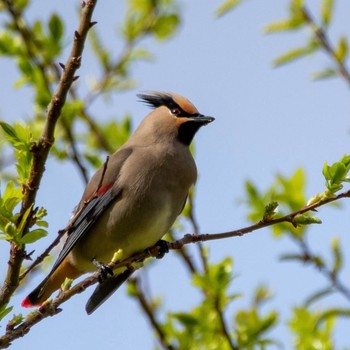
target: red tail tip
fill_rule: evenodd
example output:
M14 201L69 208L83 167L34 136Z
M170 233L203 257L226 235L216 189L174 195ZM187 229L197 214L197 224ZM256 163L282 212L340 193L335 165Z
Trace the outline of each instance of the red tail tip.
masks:
M29 308L34 306L30 300L28 295L22 302L21 305L22 307Z

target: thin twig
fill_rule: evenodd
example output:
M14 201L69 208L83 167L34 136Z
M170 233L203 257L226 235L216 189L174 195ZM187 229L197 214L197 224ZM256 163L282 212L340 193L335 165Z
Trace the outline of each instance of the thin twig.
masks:
M190 210L189 211L189 215L190 221L192 225L192 229L195 234L198 234L200 231L198 222L195 215L195 210L194 205L195 207L194 201L194 197L193 192L191 192L188 197ZM208 270L208 265L207 258L203 244L199 241L198 247L201 260L203 269L206 273Z
M219 297L216 297L215 302L215 309L217 313L220 323L221 330L223 334L223 335L227 341L231 350L238 350L238 348L236 344L235 345L230 334L229 333L224 317L222 309L220 305L220 302Z
M240 229L221 233L193 235L187 234L181 239L174 242L169 242L169 249L180 249L185 244L215 240L228 238L233 237L242 236L253 231L284 222L288 222L295 226L294 218L298 215L304 214L309 211L312 211L319 207L329 203L333 202L342 198L350 198L350 189L349 191L343 192L335 196L330 198L322 199L312 204L307 205L302 208L284 216L273 219L266 221L260 221L257 223L247 227Z
M67 231L61 230L63 231L59 231L58 234L54 240L43 252L43 253L38 256L27 268L19 277L20 281L23 280L30 271L31 271L37 266L42 263L43 260L49 255L53 248L55 248L59 243L62 237L62 235Z
M162 347L167 350L174 350L176 349L173 345L168 342L166 335L161 326L157 320L152 307L146 298L143 292L142 292L140 284L138 279L137 278L133 278L130 282L134 287L136 291L136 295L137 299L139 302L141 307L151 324L157 335Z
M347 286L346 286L339 280L338 276L334 274L333 270L329 269L326 265L322 264L322 265L316 263L315 255L313 254L311 250L307 244L304 240L296 239L296 242L299 246L300 247L304 257L305 257L305 262L308 262L314 264L317 269L330 281L332 282L333 287L349 301L350 301L350 291Z
M304 6L300 9L306 21L314 32L316 38L321 45L325 50L331 57L335 62L338 68L339 73L342 75L346 82L350 85L350 73L345 65L344 61L339 59L336 53L336 51L333 47L324 29L316 23L311 14L309 10Z

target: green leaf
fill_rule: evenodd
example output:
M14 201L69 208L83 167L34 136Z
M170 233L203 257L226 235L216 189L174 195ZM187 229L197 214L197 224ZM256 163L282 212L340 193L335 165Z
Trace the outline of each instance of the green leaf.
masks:
M338 62L342 63L347 58L348 54L348 45L347 38L343 36L339 39L337 47L335 51L335 55Z
M25 212L23 215L21 220L19 224L17 229L19 237L23 235L24 229L27 224L27 220L32 211L32 209L33 203Z
M350 309L344 309L335 308L327 310L326 311L320 314L317 321L316 326L318 326L322 323L326 321L330 318L332 319L335 317L343 317L350 318Z
M184 327L188 328L192 328L198 325L198 319L190 314L181 312L177 313L172 313L171 316L173 317L181 323Z
M276 209L277 209L279 205L277 201L270 201L265 207L265 209L263 217L263 221L266 222L267 222L273 219L273 218L276 214Z
M290 328L293 333L293 342L296 349L315 349L315 344L317 344L317 348L322 349L335 349L332 339L333 334L332 333L334 325L334 318L328 317L323 323L319 322L320 316L320 312L314 312L304 307L296 307L293 311L293 318L288 322Z
M312 79L315 80L319 80L331 78L335 77L337 75L337 71L335 69L331 68L327 68L322 71L313 73L312 75Z
M296 30L300 28L304 23L304 21L297 20L288 18L288 19L277 21L267 25L264 28L264 32L267 33L274 33L279 32Z
M279 257L280 261L299 261L304 263L306 260L306 259L305 255L296 253L297 254L284 254Z
M223 3L216 9L215 14L218 17L220 17L226 14L235 7L243 1L241 0L227 0Z
M276 58L273 62L274 66L277 67L287 63L289 63L296 60L311 54L316 51L317 47L313 45L308 45L308 46L297 48L290 51Z
M329 25L333 16L334 2L334 0L322 0L321 7L321 17L323 25L326 27Z
M15 130L11 125L3 121L0 121L0 125L3 130L10 138L11 139L15 140L19 140L19 139Z
M153 26L153 30L157 39L162 40L164 40L168 38L172 35L173 35L177 28L180 22L179 16L175 14L168 14L160 17L156 20L154 25Z
M341 250L340 247L339 239L337 238L333 238L332 243L333 262L333 269L332 267L333 274L337 274L343 265L343 255Z
M35 229L27 233L22 237L21 237L19 242L22 244L26 244L33 243L47 235L47 231L43 229Z
M14 306L8 307L6 306L9 304L7 304L3 305L0 309L0 321L10 312L12 311L13 307Z
M308 214L298 214L298 215L294 217L293 222L294 223L298 225L302 225L317 224L321 224L322 222L320 219L314 216L312 216Z
M349 182L349 176L348 174L350 170L350 155L344 155L342 159L338 162L334 162L330 167L327 162L324 163L323 170L323 174L326 180L326 184L327 190L325 194L326 196L330 197L334 196L334 193L342 189L344 182Z
M56 14L52 14L49 21L49 28L52 41L53 40L57 42L60 41L63 35L63 24L60 17Z

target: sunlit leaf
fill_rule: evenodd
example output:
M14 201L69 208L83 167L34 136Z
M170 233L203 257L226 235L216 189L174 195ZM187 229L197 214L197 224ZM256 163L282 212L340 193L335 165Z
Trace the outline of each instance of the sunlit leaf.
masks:
M243 1L241 0L227 0L223 3L216 9L215 14L218 17L220 17L226 14L235 7Z

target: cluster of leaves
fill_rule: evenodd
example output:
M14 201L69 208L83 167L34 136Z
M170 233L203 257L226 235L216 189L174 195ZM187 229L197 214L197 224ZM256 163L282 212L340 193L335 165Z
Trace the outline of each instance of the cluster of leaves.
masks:
M135 1L128 1L125 17L121 27L122 48L115 58L113 52L113 46L109 43L105 46L96 29L90 32L90 46L101 72L101 77L91 78L90 90L82 97L77 85L73 85L56 129L56 141L51 153L59 160L71 160L77 167L86 182L88 177L86 174L89 167L98 167L103 163L105 154L114 152L128 138L131 128L130 116L126 115L121 121L107 120L101 116L92 116L89 110L96 98L102 94L108 96L134 87L135 83L131 76L131 68L138 61L151 58L151 54L140 47L141 41L147 37L163 40L170 38L176 31L180 22L179 10L172 1L162 0ZM60 15L53 13L47 20L37 19L31 23L25 19L25 14L31 5L28 1L3 1L0 11L10 14L5 21L4 27L0 32L0 56L9 57L16 62L20 76L14 84L15 89L25 86L33 91L34 95L33 113L35 117L27 119L26 126L35 137L39 137L44 124L44 114L55 88L58 83L63 65L59 68L58 63L65 50L65 43L72 42L65 37L64 22ZM27 165L23 171L29 171ZM6 150L1 154L9 154Z
M287 18L266 25L264 29L266 33L282 33L299 31L307 29L311 32L306 42L302 45L286 52L281 55L274 60L274 66L280 66L325 50L331 58L332 64L325 68L312 74L314 80L333 77L340 75L344 77L349 85L350 81L350 75L345 65L349 57L349 45L347 37L343 35L338 38L336 45L333 46L328 38L327 33L332 23L335 3L335 0L321 0L317 20L314 19L306 7L306 0L291 0L289 3L289 10ZM231 11L239 4L243 2L242 0L226 0L216 11L217 16L221 16Z
M246 181L245 188L246 186L247 201L250 211L248 215L248 219L254 222L261 220L268 221L274 219L278 212L278 216L282 216L295 211L303 207L306 202L305 193L305 176L304 172L301 168L296 170L294 174L288 178L278 174L274 183L262 194L250 180ZM304 225L312 223L319 223L318 219L308 214L298 215L294 218L295 227L287 222L272 226L273 235L280 236L285 233L289 233L295 236L302 236L306 229Z
M298 349L305 349L314 348L314 344L319 343L325 349L333 349L332 338L335 322L338 317L350 317L350 308L336 308L330 307L323 310L312 310L313 304L321 299L336 293L340 294L350 301L350 289L340 281L340 273L344 265L343 253L340 246L339 239L333 238L330 249L332 259L329 261L312 250L307 240L307 225L320 222L318 218L305 214L296 214L291 221L281 223L273 226L272 231L276 236L287 235L297 244L298 251L281 255L281 261L292 261L313 266L325 277L326 286L314 292L308 297L303 305L295 308L289 323L290 328L295 338L295 343ZM248 218L255 222L259 220L267 221L282 217L286 214L296 212L305 206L305 173L299 168L289 179L278 174L274 184L263 193L259 192L252 182L246 181L246 192L250 209ZM331 165L325 162L323 169L323 173L325 180L325 191L312 197L307 204L307 206L323 202L335 197L338 192L344 188L344 184L349 183L350 163L350 155L344 155L340 160Z
M313 74L313 79L320 79L334 77L339 74L343 75L342 68L348 58L348 41L346 37L342 36L338 39L335 47L333 48L327 36L327 32L332 22L335 0L322 0L319 11L319 21L316 22L306 8L304 0L294 0L290 2L289 11L289 17L285 19L277 21L266 26L264 30L268 33L291 32L308 28L311 33L309 38L305 44L299 47L290 50L274 60L275 66L279 66L318 52L325 50L332 56L333 65Z
M32 218L33 222L39 228L35 228L24 234L25 226L29 215L32 214L32 206L26 211L19 222L19 214L15 212L23 197L23 192L21 187L16 185L13 181L9 181L7 184L3 194L0 193L0 238L12 242L21 247L25 244L32 243L48 234L45 229L48 225L46 221L42 220L45 216L46 212L43 208L34 210L36 211ZM15 124L13 127L5 122L0 122L3 133L4 138L12 145L17 163L16 162L17 177L16 182L22 186L26 186L29 176L29 171L31 166L32 158L31 147L35 144L29 128L21 124Z
M202 295L200 303L191 310L180 312L167 312L166 322L160 322L160 326L166 337L169 344L173 344L174 348L185 349L248 349L259 348L263 349L276 342L269 337L269 333L274 327L278 320L278 312L272 311L265 314L261 311L261 306L270 298L270 292L264 287L257 288L250 307L236 310L227 323L226 321L229 307L235 301L240 298L240 294L230 292L233 279L233 262L229 257L216 264L208 264L206 272L193 274L193 285ZM138 292L132 284L129 292L131 296L137 296ZM153 312L159 311L159 304L153 303Z

